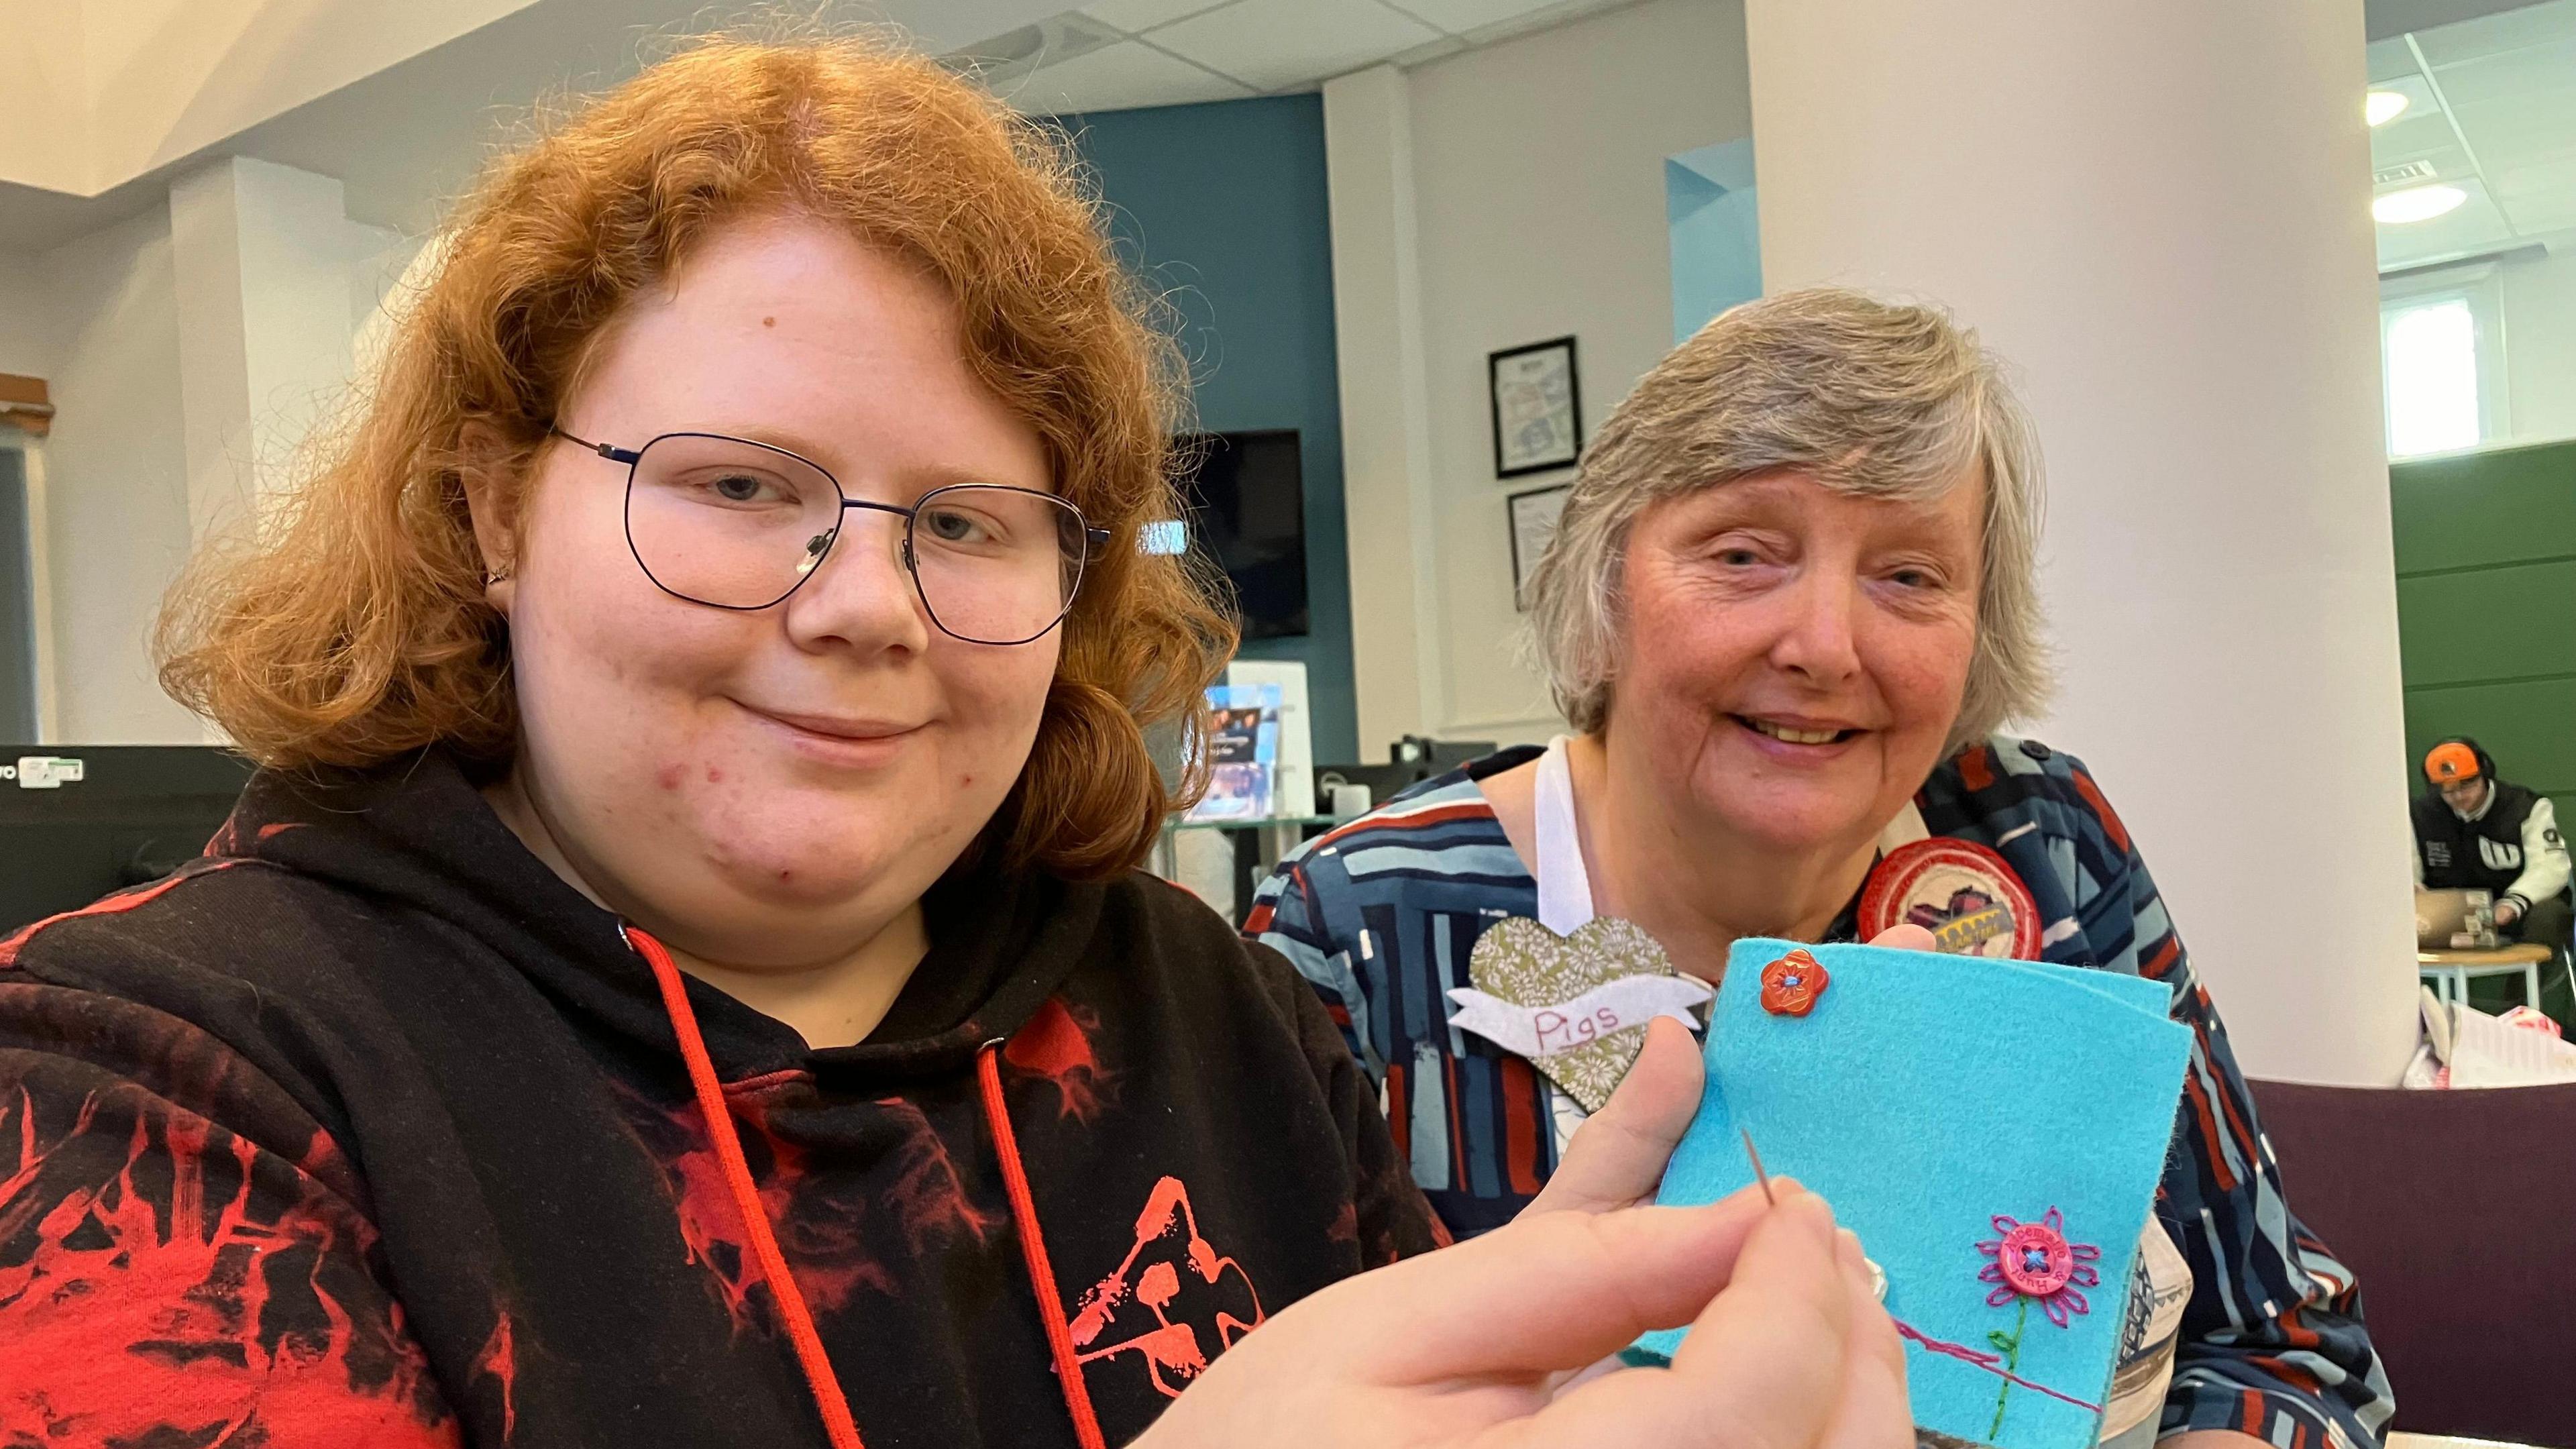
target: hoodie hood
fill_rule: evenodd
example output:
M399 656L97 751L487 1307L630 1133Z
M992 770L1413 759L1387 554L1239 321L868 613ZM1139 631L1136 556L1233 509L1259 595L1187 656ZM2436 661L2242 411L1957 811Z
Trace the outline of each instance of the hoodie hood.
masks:
M649 966L630 944L621 918L593 902L533 855L496 815L459 761L434 748L376 769L299 774L265 770L256 774L208 854L257 859L433 917L500 955L566 1011L656 1057L678 1060L677 1039ZM876 1030L857 1045L813 1049L793 1029L692 978L686 989L719 1078L734 1081L800 1070L840 1090L888 1089L972 1072L977 1049L1018 1032L1080 963L1100 926L1102 888L961 865L922 899L931 947Z

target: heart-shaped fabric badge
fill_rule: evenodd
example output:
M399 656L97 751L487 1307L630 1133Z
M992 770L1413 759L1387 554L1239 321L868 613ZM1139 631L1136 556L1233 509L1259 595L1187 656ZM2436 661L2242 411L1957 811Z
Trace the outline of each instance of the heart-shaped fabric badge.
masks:
M1688 1010L1713 996L1710 985L1675 971L1660 944L1634 923L1619 918L1599 917L1563 938L1531 918L1512 917L1495 924L1478 939L1469 963L1473 988L1452 988L1452 1027L1483 1036L1527 1059L1588 1111L1599 1111L1642 1050L1646 1025L1656 1016L1671 1016L1696 1026Z

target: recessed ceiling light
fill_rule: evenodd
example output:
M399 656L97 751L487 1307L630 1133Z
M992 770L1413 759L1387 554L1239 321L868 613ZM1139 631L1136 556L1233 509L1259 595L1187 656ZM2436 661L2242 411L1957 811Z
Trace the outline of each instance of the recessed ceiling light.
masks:
M2410 99L2405 93L2391 90L2372 90L2366 94L2365 113L2367 124L2375 128L2392 120L2409 109Z
M2372 204L2372 213L2376 221L2386 224L2400 224L2424 221L2447 214L2465 203L2468 198L2466 192L2454 185L2434 184L2387 193L2375 198Z

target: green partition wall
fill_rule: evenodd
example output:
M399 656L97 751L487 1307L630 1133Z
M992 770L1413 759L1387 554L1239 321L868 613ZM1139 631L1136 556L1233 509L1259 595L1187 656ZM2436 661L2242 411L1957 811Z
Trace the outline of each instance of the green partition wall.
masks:
M2576 440L2394 464L2390 469L2410 792L2423 788L2413 764L2439 737L2472 734L2497 757L2500 774L2554 797L2562 822L2576 817Z

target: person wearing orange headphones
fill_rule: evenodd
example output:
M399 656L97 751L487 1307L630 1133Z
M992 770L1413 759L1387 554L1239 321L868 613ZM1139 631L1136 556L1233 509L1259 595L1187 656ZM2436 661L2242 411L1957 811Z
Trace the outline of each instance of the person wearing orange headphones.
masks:
M2433 888L2487 889L2495 895L2495 925L2500 936L2565 950L2570 938L2570 856L2556 821L2551 799L2498 777L2492 757L2473 739L2463 736L2442 740L2426 754L2422 768L2432 788L2412 803L2418 884Z

